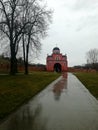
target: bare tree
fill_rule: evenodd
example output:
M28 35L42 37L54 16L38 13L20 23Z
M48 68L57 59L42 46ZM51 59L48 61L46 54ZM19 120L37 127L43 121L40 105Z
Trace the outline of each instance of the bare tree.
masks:
M89 50L86 54L87 62L87 66L90 68L97 69L98 67L98 49L94 48L96 49L93 49Z
M41 6L37 3L33 1L34 2L29 3L31 4L28 3L28 6L25 7L26 11L22 20L24 21L22 22L27 21L28 21L28 18L31 22L31 23L25 27L22 35L23 51L24 60L25 70L25 74L28 74L28 60L29 56L28 58L30 52L35 49L37 50L37 51L41 49L41 44L40 39L45 37L47 32L46 31L48 26L51 21L51 16L52 12L51 10L47 10L46 7L47 6ZM31 14L29 13L32 12Z
M21 0L0 0L0 11L1 15L0 20L0 31L2 35L0 36L6 37L9 41L10 51L11 59L11 63L10 67L11 65L10 72L11 74L15 74L16 72L16 62L17 64L16 60L17 62L16 55L18 50L18 46L20 38L21 32L22 32L23 25L22 25L20 20L21 16L22 9L20 8L23 6ZM20 26L21 24L22 26Z
M11 60L11 65L10 72L11 74L15 74L17 70L16 71L17 65L17 61L16 57L18 50L19 44L25 37L25 42L23 42L23 47L25 51L24 52L25 61L28 62L28 56L30 45L32 45L31 42L33 42L33 47L37 47L40 46L40 40L38 40L40 36L45 36L46 28L47 30L48 21L51 15L50 16L51 12L52 11L48 11L44 9L46 8L41 6L43 5L40 4L40 0L4 0L0 0L0 14L1 12L0 21L0 31L1 35L0 36L4 38L5 36L9 41L10 50Z
M88 64L89 63L93 64L98 62L98 49L93 49L89 50L86 54Z

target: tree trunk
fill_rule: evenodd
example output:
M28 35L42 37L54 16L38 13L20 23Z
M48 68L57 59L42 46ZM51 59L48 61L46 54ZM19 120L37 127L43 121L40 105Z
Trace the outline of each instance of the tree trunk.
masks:
M11 54L10 67L10 73L11 75L15 75L17 71L17 61L15 51L15 47L12 43L10 47L11 47Z
M27 76L28 72L28 63L26 61L26 50L25 52L26 47L25 46L24 35L22 36L23 48L23 52L24 64L24 71L26 72L24 72Z
M28 54L29 48L29 44L27 44L26 49L26 55L25 68L25 73L27 76L29 72L28 69Z
M17 68L16 67L16 58L12 56L11 58L10 67L10 73L11 75L15 75L16 73Z
M28 62L25 62L25 74L28 75Z

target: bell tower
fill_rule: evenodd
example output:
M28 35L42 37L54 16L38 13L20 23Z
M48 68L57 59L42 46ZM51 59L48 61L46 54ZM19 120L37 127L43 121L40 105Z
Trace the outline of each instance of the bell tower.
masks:
M60 49L58 47L54 47L52 51L52 54L47 56L46 61L46 65L47 71L52 71L61 72L69 70L68 69L68 65L67 67L68 63L67 60L67 56L66 55L62 55L62 53L60 53Z

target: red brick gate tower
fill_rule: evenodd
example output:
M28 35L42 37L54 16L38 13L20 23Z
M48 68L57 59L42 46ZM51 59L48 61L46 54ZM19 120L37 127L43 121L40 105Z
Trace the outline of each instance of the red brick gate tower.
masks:
M53 48L53 52L52 55L47 55L46 61L46 65L47 71L52 71L61 72L69 70L68 69L68 68L67 64L68 66L67 61L67 56L66 55L62 55L62 53L60 53L60 49L58 47L54 47L56 48Z

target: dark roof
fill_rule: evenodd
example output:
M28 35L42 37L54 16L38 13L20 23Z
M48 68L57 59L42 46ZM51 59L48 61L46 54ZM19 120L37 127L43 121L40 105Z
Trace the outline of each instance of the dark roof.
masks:
M49 55L49 56L46 57L53 57Z
M57 47L56 47L54 48L52 49L54 50L61 50Z

